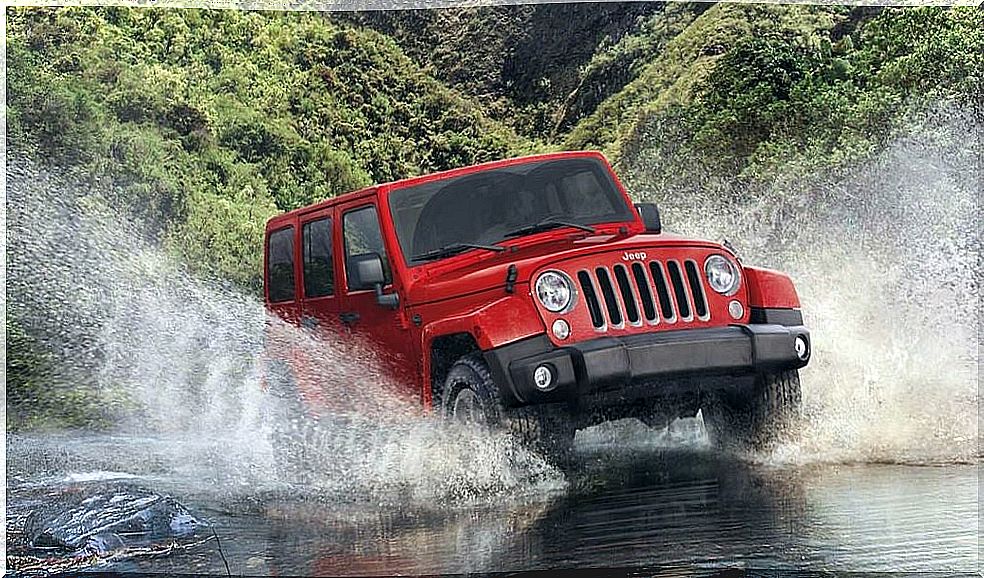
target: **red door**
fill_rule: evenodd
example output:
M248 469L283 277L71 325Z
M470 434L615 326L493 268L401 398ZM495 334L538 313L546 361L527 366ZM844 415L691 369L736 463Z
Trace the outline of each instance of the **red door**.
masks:
M396 309L378 305L374 287L361 284L354 263L360 257L374 253L381 258L386 278L383 293L400 293L400 281L393 276L394 268L389 258L390 254L380 227L378 211L373 198L344 204L337 209L342 226L343 275L340 279L344 296L339 317L349 329L356 342L372 348L379 368L400 392L408 394L415 399L419 397L414 380L418 372L419 358L402 302Z
M298 220L298 245L297 255L299 274L298 288L299 300L299 331L295 338L290 358L291 371L306 412L310 415L322 417L333 411L345 409L340 401L346 399L346 392L339 389L343 380L339 379L338 360L346 356L340 349L344 343L343 329L339 320L338 263L337 238L333 207L328 208L302 215Z

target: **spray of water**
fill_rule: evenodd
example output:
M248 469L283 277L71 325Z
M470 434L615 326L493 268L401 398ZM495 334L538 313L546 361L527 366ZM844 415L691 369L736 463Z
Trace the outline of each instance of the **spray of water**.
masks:
M979 125L972 117L945 109L915 136L902 137L870 163L833 174L781 181L749 189L713 175L688 175L702 186L659 197L669 229L706 238L730 238L746 261L789 271L796 280L815 342L814 360L803 373L806 427L787 443L753 459L776 463L835 461L951 462L976 459L980 302ZM105 199L112 198L68 175L14 156L8 164L8 312L61 360L47 381L53 389L95 388L119 428L145 433L146 443L130 443L129 454L102 466L115 472L135 463L231 488L282 487L297 477L279 475L271 449L258 363L268 326L276 325L255 297L223 284L194 278L146 232L151 229L117 214ZM423 501L547 491L563 487L563 476L505 436L489 436L441 425L392 392L368 353L345 343L317 339L297 329L280 327L287 343L310 352L327 394L351 400L348 418L318 431L308 449L307 488L326 498ZM643 155L622 170L632 188L662 179Z
M751 185L708 174L689 175L692 185L669 186L659 197L669 229L713 239L730 239L747 263L777 268L793 275L814 340L814 360L802 373L806 424L794 439L755 459L783 463L867 461L930 463L974 460L978 457L978 381L981 268L980 263L980 220L981 147L979 118L964 110L942 105L927 116L921 128L900 138L865 164L831 174L779 178L771 183ZM650 167L659 165L642 154L630 168L630 184L656 183Z
M149 464L202 484L255 491L256 487L284 487L303 476L278 466L270 441L272 424L264 417L270 401L262 386L264 339L276 334L280 346L305 350L325 396L346 400L345 419L334 420L308 439L304 480L315 495L332 499L458 499L542 491L560 487L564 478L537 455L527 452L506 435L496 436L454 427L422 414L411 402L395 395L367 350L320 338L271 318L257 298L233 287L191 276L148 232L153 229L116 212L105 199L114 198L65 173L14 156L7 165L9 314L59 360L44 386L67 391L86 387L110 405L105 410L120 430L141 434L147 443L133 443L105 469L126 471L127 464Z

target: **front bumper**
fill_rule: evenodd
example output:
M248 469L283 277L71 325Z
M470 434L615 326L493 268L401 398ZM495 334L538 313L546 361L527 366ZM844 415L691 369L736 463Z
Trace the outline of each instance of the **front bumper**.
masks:
M700 329L666 331L620 337L605 337L555 348L545 336L538 336L485 352L485 356L505 403L513 406L564 401L575 402L580 398L596 392L649 384L644 390L653 397L662 393L661 382L696 376L743 376L762 371L797 369L808 364L811 347L808 329L801 325L794 326L761 323ZM545 392L534 385L533 376L536 368L546 365L553 375L552 385ZM806 341L805 357L798 356L794 343L797 336Z

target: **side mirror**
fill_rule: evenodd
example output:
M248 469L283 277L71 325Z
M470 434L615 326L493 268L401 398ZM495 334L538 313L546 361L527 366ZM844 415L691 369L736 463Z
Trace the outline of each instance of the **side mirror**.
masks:
M358 277L359 286L365 288L372 287L385 283L385 275L381 258L378 254L372 253L371 254L361 255L357 257L356 270Z
M637 203L636 209L644 224L647 232L657 234L661 233L661 222L659 209L655 203Z
M375 291L377 303L381 306L393 309L397 308L399 304L399 297L396 293L388 294L383 294L383 287L385 283L385 274L381 257L375 253L363 255L354 258L356 267L355 268L358 279L358 287L365 288L373 287Z

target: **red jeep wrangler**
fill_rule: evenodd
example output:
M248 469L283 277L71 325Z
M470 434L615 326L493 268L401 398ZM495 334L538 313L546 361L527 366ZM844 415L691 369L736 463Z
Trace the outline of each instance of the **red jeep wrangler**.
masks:
M380 354L385 370L410 390L424 408L434 408L446 417L510 430L550 451L568 446L576 430L608 420L634 416L653 426L702 411L709 433L718 443L743 445L761 442L797 413L801 397L797 370L809 362L811 348L794 285L784 273L742 265L732 250L717 243L664 234L655 204L634 205L602 154L590 152L567 152L504 160L370 187L272 218L265 229L265 296L268 309L295 324L367 339ZM304 380L287 354L280 364L306 412L319 413L314 405L329 403L315 376Z

